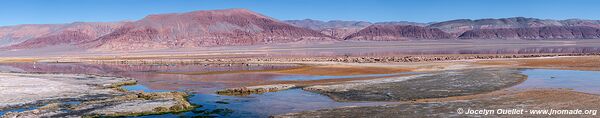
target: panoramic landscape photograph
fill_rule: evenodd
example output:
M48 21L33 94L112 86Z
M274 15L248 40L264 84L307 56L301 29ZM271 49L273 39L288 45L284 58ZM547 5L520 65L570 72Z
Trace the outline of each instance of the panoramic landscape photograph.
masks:
M470 117L535 118L539 117L564 118L600 118L597 113L600 108L600 6L599 0L2 0L0 6L0 118L264 118L461 118Z

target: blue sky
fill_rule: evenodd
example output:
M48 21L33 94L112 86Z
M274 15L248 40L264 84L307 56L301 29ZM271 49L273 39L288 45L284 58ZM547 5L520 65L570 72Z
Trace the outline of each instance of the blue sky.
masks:
M548 19L564 19L575 18L600 20L600 0L1 0L0 5L0 26L20 24L41 24L68 23L77 21L90 22L118 21L127 20L138 20L149 14L184 12L199 10L204 10L234 8L246 8L280 20L299 19L307 18L321 20L357 20L377 22L382 21L399 21L434 22L457 19L499 18L521 16Z

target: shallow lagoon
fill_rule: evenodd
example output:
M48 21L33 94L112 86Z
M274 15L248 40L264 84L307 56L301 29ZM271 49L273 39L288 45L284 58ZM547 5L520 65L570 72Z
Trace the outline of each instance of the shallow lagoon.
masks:
M271 81L294 81L347 78L368 77L376 77L391 76L399 74L419 74L417 73L377 74L365 75L339 76L324 76L293 74L270 73L266 72L232 73L210 74L206 75L174 74L166 74L162 72L198 72L252 70L277 69L293 67L289 65L209 65L202 64L198 65L103 65L68 63L40 63L36 64L26 63L21 63L17 64L4 64L0 65L3 71L31 72L72 73L95 74L130 77L135 78L139 81L138 85L126 86L122 88L134 91L156 92L177 91L183 91L191 93L190 101L195 104L202 106L189 112L170 114L143 116L144 117L192 117L196 116L203 117L267 117L271 115L309 110L347 106L365 106L370 105L393 104L382 102L336 102L326 96L297 89L293 89L275 92L245 96L225 96L214 94L215 91L225 88L243 86L250 82ZM591 71L558 70L546 69L523 69L522 74L528 75L529 79L518 85L511 88L521 89L540 88L561 88L572 89L576 91L596 94L600 94L600 72ZM10 110L0 111L0 114L9 111L22 111L27 109L16 109Z
M529 77L528 79L522 83L518 85L513 87L519 89L535 89L558 88L571 89L575 91L594 94L600 94L600 71L588 71L566 70L540 69L526 69L521 72Z
M336 102L325 96L315 93L308 92L300 89L293 89L275 92L260 94L254 94L247 96L226 96L215 94L215 91L226 88L243 86L251 82L274 81L295 81L329 79L351 78L364 77L376 77L389 76L407 73L340 76L325 76L260 72L229 73L207 74L179 74L179 72L187 73L192 72L232 71L249 70L262 70L290 68L295 66L288 64L279 65L275 64L248 65L244 64L231 65L225 64L217 65L195 64L147 65L103 65L72 63L39 63L35 64L27 63L19 63L17 64L7 64L1 65L6 71L29 72L67 73L88 74L96 74L129 77L134 78L139 81L137 85L123 86L124 89L133 91L156 92L181 91L191 93L190 102L201 107L189 112L159 115L143 116L144 117L191 117L195 116L204 117L267 117L271 115L309 110L347 106L357 106L376 105L387 104L384 102Z

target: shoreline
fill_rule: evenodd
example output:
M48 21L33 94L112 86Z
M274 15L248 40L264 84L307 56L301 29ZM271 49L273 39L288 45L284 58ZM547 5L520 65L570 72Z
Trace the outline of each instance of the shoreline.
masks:
M79 63L102 64L203 64L212 63L216 64L245 63L275 63L304 62L328 62L351 63L404 63L427 62L440 62L449 61L472 60L508 59L534 58L547 57L570 57L575 56L579 57L592 56L600 56L600 53L552 53L548 54L464 54L442 55L409 55L387 56L366 56L352 57L335 56L323 57L293 57L295 56L287 57L225 57L207 58L190 56L192 57L185 57L175 58L153 57L152 56L129 59L126 57L100 58L12 58L0 59L0 62L35 62L58 63Z
M451 101L458 101L468 99L474 99L488 103L487 98L484 99L480 96L485 96L506 90L503 84L499 84L498 88L492 88L484 90L477 86L458 89L455 90L473 89L484 92L477 92L461 91L455 94L436 94L429 92L415 92L414 96L408 98L398 97L411 92L399 87L389 87L392 86L429 85L434 88L426 89L439 92L450 93L454 92L454 89L450 90L441 89L436 87L444 88L444 84L453 85L445 82L439 83L423 83L415 80L420 80L424 81L428 78L412 79L400 79L392 81L388 78L401 78L424 74L441 73L452 73L445 76L435 77L429 77L429 79L442 78L451 78L456 74L460 75L463 74L470 75L476 71L485 70L491 68L505 68L509 70L521 68L546 68L574 70L582 69L584 70L598 68L600 56L595 55L591 56L571 56L545 57L515 58L483 59L451 60L447 61L406 62L392 63L387 62L371 63L320 62L308 61L270 61L267 63L296 64L300 64L300 68L288 68L271 70L247 71L251 73L256 72L283 73L318 75L324 75L324 73L331 75L353 75L402 72L419 72L419 74L408 74L378 77L346 78L335 79L295 81L293 80L251 83L241 89L232 88L230 93L251 94L278 91L293 88L301 88L327 96L336 101L384 101L397 102L401 104L409 104L426 105L434 101L451 104L456 103ZM174 94L178 96L186 96L179 93L175 93L158 95L153 93L147 94L139 93L122 95L127 97L123 97L111 100L107 99L101 100L92 100L98 103L118 103L124 100L131 100L139 102L146 100L164 100L163 97L172 99ZM79 105L68 105L50 103L41 109L28 110L21 113L11 113L11 116L41 113L51 114L58 109L63 109ZM162 108L150 109L151 112L141 112L117 115L115 116L144 115L149 115L161 113L169 113L177 111L186 111L181 109L187 107L180 107L173 109L166 107ZM211 74L244 73L244 71L232 71L234 72L186 73L162 73L165 74ZM370 108L388 108L381 106L371 106L367 107L358 107L355 109ZM127 85L127 83L111 84L111 88ZM338 86L345 89L331 88L332 92L323 88ZM519 93L499 94L505 96L522 95ZM318 113L322 110L308 111L300 113ZM150 99L143 96L163 96L158 98ZM105 110L99 113L117 113L110 110ZM376 99L372 99L364 96L381 96ZM377 91L392 91L385 94L377 93ZM516 85L511 79L506 85ZM481 73L470 76L482 78ZM361 82L374 82L376 83L362 85ZM284 117L288 115L293 117L294 112L287 114L282 114ZM470 80L464 85L471 85L476 83L467 83L475 80ZM138 104L135 102L126 102L126 104ZM520 79L516 84L525 81ZM80 105L79 108L85 108L85 105ZM434 95L443 95L441 96L429 96L429 94ZM163 104L166 102L159 102L155 104ZM477 82L486 81L485 80L476 80ZM44 74L42 73L28 73L31 74ZM100 75L86 75L89 76L102 76ZM353 84L351 87L344 84ZM392 88L397 88L397 90L389 90ZM187 102L188 105L182 106L193 106ZM281 86L269 86L271 85L283 85ZM422 86L417 86L412 88L424 87ZM361 92L355 92L358 90L364 90ZM472 73L462 71L473 71ZM414 83L403 83L410 81ZM320 89L310 89L315 87ZM184 97L174 97L179 99ZM310 71L315 69L319 71ZM379 83L375 81L384 81ZM456 78L464 78L459 76ZM435 80L438 82L443 80ZM461 103L457 105L465 105Z
M187 111L194 108L187 100L188 94L180 92L143 93L127 91L120 88L122 86L136 84L136 81L130 78L113 77L82 74L53 74L31 73L14 73L1 72L0 79L3 83L9 81L19 81L17 82L9 82L14 84L9 86L1 85L2 93L1 101L9 103L0 104L0 109L7 112L2 115L3 118L18 117L78 117L76 116L91 117L122 116L131 116L157 114ZM130 108L130 105L135 105L135 108ZM26 97L26 99L19 97ZM8 98L5 97L12 96Z
M553 109L584 109L595 110L600 109L600 95L591 94L561 89L534 89L530 90L504 90L464 97L456 97L452 99L443 98L439 99L432 99L425 101L404 102L397 104L374 106L352 107L345 107L329 109L324 109L276 115L271 117L278 118L315 117L396 117L399 115L414 117L445 117L449 116L458 117L544 117L558 117L562 118L567 117L595 117L592 115L557 115L549 116L545 114L538 115L534 114L506 115L498 114L480 115L470 115L457 113L457 109L461 108L464 109L522 109L526 110ZM574 103L569 101L587 101L584 103L580 102Z

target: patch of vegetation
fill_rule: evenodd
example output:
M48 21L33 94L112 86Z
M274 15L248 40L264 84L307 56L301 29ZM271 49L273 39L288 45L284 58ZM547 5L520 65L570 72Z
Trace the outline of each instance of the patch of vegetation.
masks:
M174 105L169 107L156 107L151 111L136 113L128 113L106 114L97 114L85 115L84 117L90 118L94 118L103 117L101 118L110 117L120 117L135 116L158 115L176 113L180 113L189 111L199 107L188 102L189 96L187 93L181 92L167 92L151 93L147 93L141 92L139 93L131 94L114 98L109 100L100 101L96 101L93 103L107 103L123 101L136 100L149 100L168 99L172 99L178 102ZM89 103L91 102L86 102Z
M129 80L131 81L127 81L115 83L110 85L110 88L119 88L123 86L133 85L137 84L137 81L135 80Z

